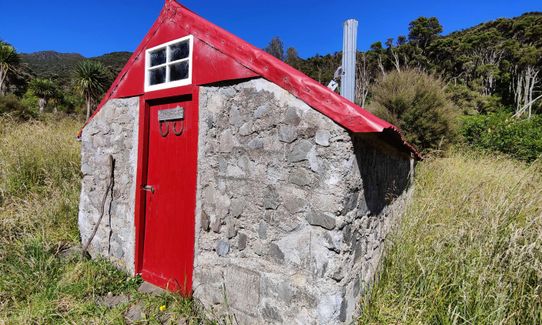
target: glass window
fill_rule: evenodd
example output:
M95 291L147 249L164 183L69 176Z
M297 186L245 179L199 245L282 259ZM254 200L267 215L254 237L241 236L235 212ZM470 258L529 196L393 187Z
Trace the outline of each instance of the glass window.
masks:
M160 49L150 52L150 66L152 67L166 63L166 49L164 48L162 49Z
M188 41L186 41L176 44L170 46L170 61L176 61L178 60L187 58L189 54L189 45Z
M170 81L175 81L184 79L188 78L189 70L189 65L188 61L184 61L182 62L173 64L169 66L170 70Z
M190 84L192 76L192 49L193 39L191 35L147 50L146 55L147 64L145 80L145 91L150 91L154 90L180 86Z
M153 69L149 71L150 77L150 85L155 85L164 83L166 80L166 67L158 67L160 68Z

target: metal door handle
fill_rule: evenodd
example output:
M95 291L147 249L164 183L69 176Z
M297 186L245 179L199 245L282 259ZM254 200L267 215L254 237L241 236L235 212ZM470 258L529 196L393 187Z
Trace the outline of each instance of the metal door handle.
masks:
M155 191L153 186L149 185L146 185L142 187L143 190L148 191L149 191L154 194L154 190Z

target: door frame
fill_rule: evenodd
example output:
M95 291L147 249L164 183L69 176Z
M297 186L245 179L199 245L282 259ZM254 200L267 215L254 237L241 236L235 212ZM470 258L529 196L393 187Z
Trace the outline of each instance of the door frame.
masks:
M148 159L150 107L153 100L163 100L174 99L181 96L191 95L193 104L198 110L198 134L199 132L199 87L192 85L186 86L173 88L145 93L140 97L139 110L139 121L138 144L136 176L135 203L134 216L135 234L134 271L136 275L141 273L143 266L143 258L145 231L146 203L146 199L147 191L143 190L143 186L147 183ZM199 133L198 135L198 144L199 142Z

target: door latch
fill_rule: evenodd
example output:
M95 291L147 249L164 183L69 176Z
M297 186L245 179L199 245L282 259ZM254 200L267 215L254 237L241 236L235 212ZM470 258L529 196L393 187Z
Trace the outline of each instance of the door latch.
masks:
M143 190L148 191L149 191L154 194L155 191L153 186L149 185L146 185L142 187Z

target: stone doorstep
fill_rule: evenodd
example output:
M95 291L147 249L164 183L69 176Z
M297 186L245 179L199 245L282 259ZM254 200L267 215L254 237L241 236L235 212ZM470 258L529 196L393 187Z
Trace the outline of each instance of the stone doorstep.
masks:
M159 295L164 293L167 292L163 289L148 282L143 282L138 289L138 292L143 293L154 295Z

